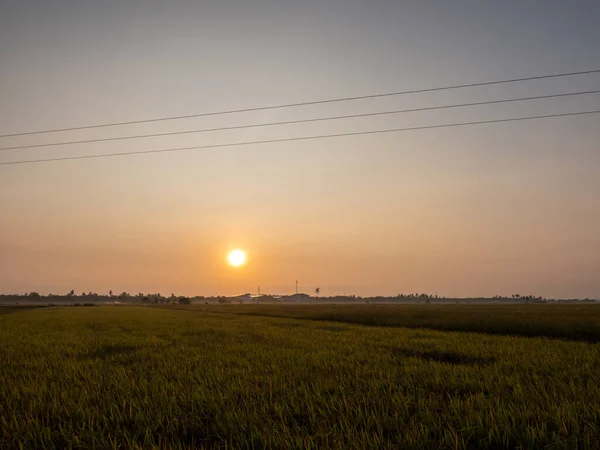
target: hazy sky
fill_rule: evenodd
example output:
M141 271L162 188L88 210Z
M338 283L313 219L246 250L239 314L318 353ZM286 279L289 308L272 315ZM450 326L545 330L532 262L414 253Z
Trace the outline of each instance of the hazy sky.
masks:
M304 292L320 286L324 296L338 293L377 294L420 292L456 295L532 294L559 297L600 297L600 116L594 115L469 127L40 164L0 166L0 292L137 291L188 294L232 294L253 291L291 293L296 279ZM0 0L0 134L196 113L600 68L600 5L599 1L353 1L349 0L257 1ZM81 145L0 152L0 161L211 144L599 109L600 94L588 96L340 121ZM80 139L183 130L594 89L600 89L600 74L498 86L94 130L0 139L0 147ZM249 264L241 270L227 267L224 255L234 246L248 250Z

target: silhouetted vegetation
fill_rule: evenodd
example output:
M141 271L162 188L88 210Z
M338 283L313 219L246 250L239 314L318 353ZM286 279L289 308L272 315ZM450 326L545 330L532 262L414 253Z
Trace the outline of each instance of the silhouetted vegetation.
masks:
M113 295L112 289L108 294L88 293L84 292L78 295L72 290L63 296L54 294L42 295L38 293L0 295L0 303L14 303L31 301L41 303L98 303L162 304L227 303L303 303L307 302L316 303L420 303L426 304L433 303L451 304L462 303L470 304L475 303L569 303L575 304L588 303L598 303L592 299L547 299L539 296L514 294L509 296L479 297L469 297L455 298L421 293L399 294L395 296L380 296L364 297L352 295L321 296L321 289L316 287L314 296L302 293L290 295L261 295L255 296L248 293L237 296L195 296L191 297L171 295L167 298L159 293L139 293L134 295L124 292L118 295Z

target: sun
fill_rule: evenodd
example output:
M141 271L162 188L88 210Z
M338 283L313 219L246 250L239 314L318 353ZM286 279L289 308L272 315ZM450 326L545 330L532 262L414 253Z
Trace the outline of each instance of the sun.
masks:
M229 252L227 258L230 265L234 267L239 267L243 265L246 261L246 254L243 250L239 249L236 249Z

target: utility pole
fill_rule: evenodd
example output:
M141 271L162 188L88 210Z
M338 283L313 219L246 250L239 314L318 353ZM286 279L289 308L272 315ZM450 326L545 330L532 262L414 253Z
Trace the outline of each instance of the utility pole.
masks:
M295 285L295 292L297 296L298 293L298 280L296 280Z
M258 296L260 296L260 286L258 286Z

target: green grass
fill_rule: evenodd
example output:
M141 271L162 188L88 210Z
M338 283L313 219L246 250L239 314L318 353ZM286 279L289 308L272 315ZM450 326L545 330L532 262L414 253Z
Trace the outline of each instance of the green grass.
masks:
M45 308L0 315L0 448L336 448L340 449L385 448L496 448L600 449L600 344L582 341L403 328L399 326L367 326L351 323L349 318L324 320L322 306L309 307L298 313L302 318L264 317L278 312L276 307L227 306L188 309L127 307ZM504 309L507 325L522 307ZM423 306L421 314L439 314L436 306ZM388 316L409 314L403 308L387 310ZM359 314L384 316L378 307ZM280 315L292 315L292 310L280 307ZM556 320L569 313L562 309ZM313 313L319 320L305 318Z
M36 308L40 308L39 306L25 305L19 306L21 305L0 305L0 315L13 313Z
M593 304L575 305L560 304L556 305L539 304L481 305L425 305L403 304L337 305L325 304L249 305L232 305L228 307L200 306L186 307L196 310L217 311L248 315L330 321L375 326L418 328L426 328L447 331L464 331L493 334L539 337L549 337L592 342L600 342L600 305Z

